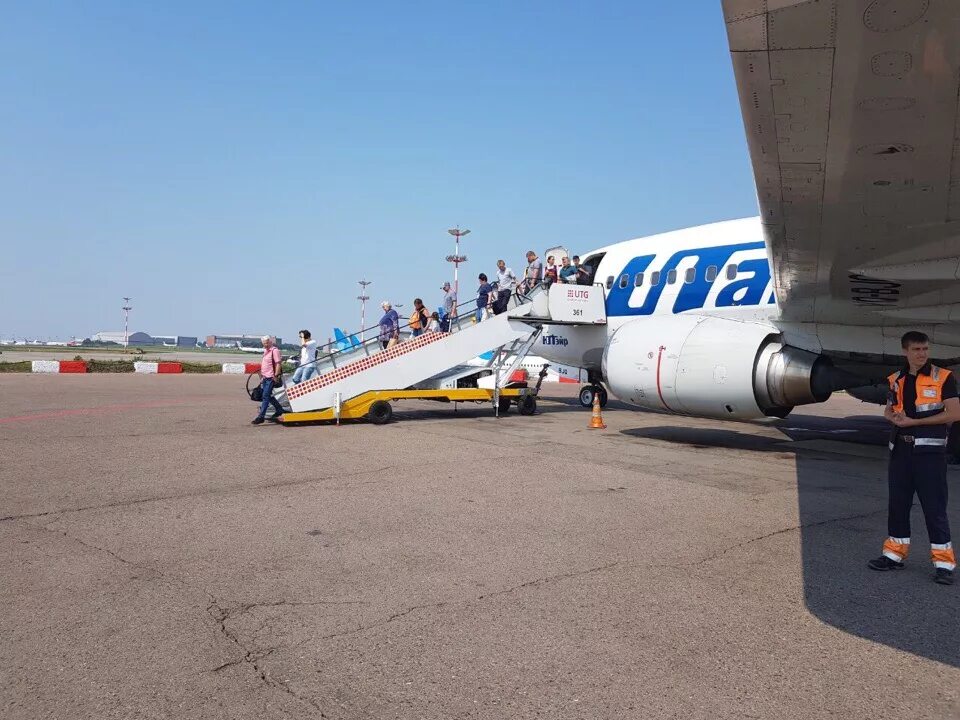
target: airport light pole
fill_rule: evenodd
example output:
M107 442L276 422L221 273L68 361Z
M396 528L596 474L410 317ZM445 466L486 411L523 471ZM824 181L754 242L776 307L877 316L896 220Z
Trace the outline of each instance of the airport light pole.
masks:
M129 301L133 298L127 297L123 297L124 303L122 309L125 315L124 336L124 347L127 348L129 335L128 329L129 325L129 313L132 308Z
M468 229L462 229L458 226L447 230L449 234L455 237L455 254L447 256L446 261L454 263L454 291L456 299L452 309L452 316L456 318L457 312L457 306L459 301L458 278L458 270L459 264L467 261L467 257L460 254L459 246L460 238L472 232Z
M356 297L361 303L361 321L360 342L362 343L364 339L365 325L365 307L366 301L370 299L366 292L366 288L373 282L363 279L357 283L361 286L361 294Z

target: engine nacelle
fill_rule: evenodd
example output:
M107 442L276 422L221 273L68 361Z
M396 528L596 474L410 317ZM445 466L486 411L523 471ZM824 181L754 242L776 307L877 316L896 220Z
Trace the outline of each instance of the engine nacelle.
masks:
M625 324L614 333L604 352L603 373L611 391L623 401L643 407L699 416L747 419L765 416L785 416L796 405L826 401L832 391L832 366L828 359L781 343L779 332L773 325L710 316L678 315L639 319Z

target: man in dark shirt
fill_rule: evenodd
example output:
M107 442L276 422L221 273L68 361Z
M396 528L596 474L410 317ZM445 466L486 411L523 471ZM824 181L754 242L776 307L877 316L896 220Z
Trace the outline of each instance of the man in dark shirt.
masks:
M576 269L576 284L581 285L592 285L592 273L591 268L581 264L579 256L575 255L572 259L573 264Z
M883 545L883 555L868 562L870 569L882 571L902 568L910 547L910 512L915 494L919 497L931 545L931 557L935 570L934 580L940 584L951 585L956 564L947 514L946 449L949 424L960 420L960 404L955 376L948 370L929 363L929 340L925 334L911 330L901 338L907 364L889 377L890 395L883 416L894 425L889 445L891 451L888 474L888 536Z
M477 302L477 308L475 316L476 322L480 322L487 316L488 308L490 304L490 296L493 290L492 286L489 282L485 273L480 273L478 277L479 284Z

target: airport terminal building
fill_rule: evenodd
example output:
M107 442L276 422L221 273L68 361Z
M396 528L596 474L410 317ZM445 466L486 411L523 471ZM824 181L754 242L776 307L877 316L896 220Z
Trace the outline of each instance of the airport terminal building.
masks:
M128 345L143 346L158 345L184 348L195 347L199 338L195 336L181 336L177 335L153 336L141 331L129 333L127 340ZM124 346L125 340L125 335L123 331L101 331L93 335L90 339L97 342L114 343Z

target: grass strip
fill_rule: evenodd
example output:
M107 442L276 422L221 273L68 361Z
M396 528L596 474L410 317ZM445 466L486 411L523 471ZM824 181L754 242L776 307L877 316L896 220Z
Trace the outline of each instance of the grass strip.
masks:
M134 373L134 361L122 360L109 360L92 359L86 360L87 370L88 373Z
M201 374L217 374L222 373L222 364L216 364L178 361L181 365L184 373Z
M0 362L0 373L28 373L32 372L32 361L28 360L23 361L7 362Z

